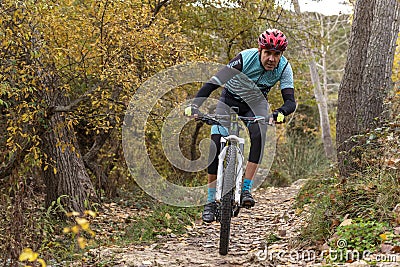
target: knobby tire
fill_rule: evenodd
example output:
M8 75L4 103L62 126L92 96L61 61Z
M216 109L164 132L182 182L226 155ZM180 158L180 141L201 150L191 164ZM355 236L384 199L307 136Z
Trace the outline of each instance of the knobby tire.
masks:
M221 204L220 217L220 236L219 253L222 255L227 255L229 247L230 231L232 212L232 205L234 186L235 182L236 168L236 153L237 147L233 145L229 145L227 153L227 161L224 172Z

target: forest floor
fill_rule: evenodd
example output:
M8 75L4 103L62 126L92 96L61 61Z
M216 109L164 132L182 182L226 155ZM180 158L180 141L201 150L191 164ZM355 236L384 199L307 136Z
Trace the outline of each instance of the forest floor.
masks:
M218 254L219 232L219 223L206 224L198 220L191 226L187 226L187 233L180 235L171 233L167 236L159 236L156 242L149 244L132 244L127 246L113 245L95 248L90 250L87 255L93 263L88 266L131 266L135 267L164 266L172 267L179 266L189 267L194 266L204 267L273 266L371 266L364 261L341 264L326 264L327 257L322 257L318 251L312 247L306 248L296 242L296 238L306 223L307 210L299 211L294 208L296 196L303 182L299 181L289 187L269 188L259 189L253 193L257 203L253 209L242 209L238 217L232 219L231 236L231 241L228 255L222 256ZM400 266L400 263L390 262L373 264L373 266ZM128 214L128 211L119 211L123 214ZM112 213L118 208L114 206Z

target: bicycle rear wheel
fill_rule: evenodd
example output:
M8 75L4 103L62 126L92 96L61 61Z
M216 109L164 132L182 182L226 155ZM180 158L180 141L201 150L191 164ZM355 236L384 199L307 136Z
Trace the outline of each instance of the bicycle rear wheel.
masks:
M226 166L224 172L223 183L221 204L220 213L220 222L221 226L220 230L220 234L219 253L222 255L227 255L229 247L230 231L232 212L232 204L234 187L235 183L236 168L236 153L237 147L233 145L229 145L227 155L227 161Z

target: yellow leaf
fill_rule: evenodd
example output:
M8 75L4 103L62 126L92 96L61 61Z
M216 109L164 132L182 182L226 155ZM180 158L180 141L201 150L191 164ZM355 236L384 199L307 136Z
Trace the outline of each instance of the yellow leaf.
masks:
M387 236L386 233L381 234L379 235L382 240L387 240Z
M88 220L84 218L77 218L75 219L77 223L81 226L83 230L87 230L89 229L89 225L90 225Z
M84 249L86 246L86 239L82 237L79 237L77 240L78 244L81 249Z
M168 213L166 213L165 216L166 219L169 220L171 219L171 215Z
M68 227L65 227L63 230L63 233L68 233L72 230Z
M98 215L93 211L89 210L86 210L84 213L87 215L89 215L94 218Z
M80 227L81 226L76 225L71 228L72 232L76 234L79 233Z
M76 216L80 215L80 213L75 211L73 212L69 212L65 214L69 217Z
M303 211L304 210L300 208L296 208L295 213L296 215L300 215Z
M57 170L54 166L53 170L54 174L57 174Z
M36 260L38 257L38 253L34 252L33 250L29 248L25 248L22 252L19 257L19 261L25 261L27 260L31 262Z
M90 229L88 229L87 232L93 237L96 235L94 231Z
M47 266L45 261L43 259L39 259L37 260L41 265L42 267L46 267Z

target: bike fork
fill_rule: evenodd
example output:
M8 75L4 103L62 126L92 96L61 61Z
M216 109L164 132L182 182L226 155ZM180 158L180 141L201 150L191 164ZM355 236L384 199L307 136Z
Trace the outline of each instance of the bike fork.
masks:
M233 197L234 205L240 206L240 199L242 183L243 175L243 164L244 158L243 154L244 148L244 139L235 137L235 138L239 143L239 150L237 150L237 164L236 171L237 169L235 180L235 189ZM221 136L221 151L218 158L217 180L216 183L216 201L219 202L221 201L222 195L224 168L224 159L225 159L228 147L226 143L230 137L229 135L227 138Z

